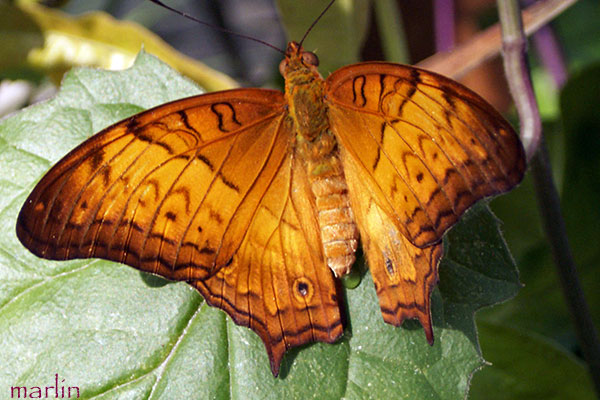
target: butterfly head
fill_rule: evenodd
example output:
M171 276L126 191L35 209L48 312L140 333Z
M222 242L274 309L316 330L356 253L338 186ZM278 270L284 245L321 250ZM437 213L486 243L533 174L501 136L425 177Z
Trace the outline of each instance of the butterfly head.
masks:
M317 69L319 64L319 60L316 54L304 50L300 43L293 41L288 44L285 54L285 58L281 62L279 68L281 74L285 77L289 77L299 72L300 73L305 74L309 72L318 76L320 76Z

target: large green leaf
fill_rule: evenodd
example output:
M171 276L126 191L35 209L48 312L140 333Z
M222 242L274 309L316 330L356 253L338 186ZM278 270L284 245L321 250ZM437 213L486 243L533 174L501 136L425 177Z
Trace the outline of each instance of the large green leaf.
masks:
M478 324L484 354L492 363L493 368L487 368L481 373L475 375L472 384L470 398L490 400L559 400L564 399L591 400L596 398L589 375L585 366L581 361L543 336L497 324L484 322Z
M116 73L82 68L68 73L56 98L44 104L34 106L0 123L0 346L0 387L53 385L56 373L68 385L81 387L83 398L319 398L323 399L384 398L463 399L472 373L483 365L473 319L475 309L511 298L519 288L517 273L498 230L497 222L484 205L473 208L449 234L446 243L447 255L442 262L440 288L433 293L433 315L436 344L430 347L419 324L408 320L401 329L383 323L371 278L367 272L358 288L346 291L348 322L345 336L336 344L312 344L289 351L284 358L280 378L272 378L265 350L258 336L246 328L236 326L220 311L206 306L197 292L185 283L171 283L119 264L97 260L54 262L38 259L21 246L14 233L16 216L29 191L48 168L74 146L101 128L143 109L180 97L200 93L197 87L148 54L141 54L131 69Z

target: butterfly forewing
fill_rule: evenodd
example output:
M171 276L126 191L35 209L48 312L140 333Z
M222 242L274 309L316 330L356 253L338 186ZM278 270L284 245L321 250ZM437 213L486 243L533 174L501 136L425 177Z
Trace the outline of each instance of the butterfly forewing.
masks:
M411 67L385 63L362 63L339 69L327 79L327 95L331 127L341 145L346 162L357 162L359 176L346 178L369 181L374 189L379 207L392 219L399 229L414 245L422 247L439 241L446 230L453 225L467 208L481 198L503 192L511 188L521 180L525 169L523 150L518 138L508 123L492 108L478 96L461 85L441 76Z
M22 242L36 254L53 259L99 257L126 263L141 269L178 279L185 279L187 275L204 277L213 268L224 264L232 257L258 199L272 178L273 165L278 165L285 154L286 141L276 141L277 116L281 114L281 94L274 91L238 90L221 94L207 95L179 101L140 114L111 127L90 139L69 154L48 173L32 192L19 216L17 232ZM239 221L233 225L229 223L234 217ZM244 216L238 209L242 201Z

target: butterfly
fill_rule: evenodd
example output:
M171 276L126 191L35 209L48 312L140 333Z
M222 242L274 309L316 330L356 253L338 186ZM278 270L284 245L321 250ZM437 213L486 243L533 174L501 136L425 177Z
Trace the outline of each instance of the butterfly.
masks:
M107 127L74 149L48 171L29 196L19 213L16 230L21 243L36 255L48 259L101 258L115 261L173 280L187 281L200 292L208 304L224 310L234 321L255 331L265 344L273 376L277 376L284 353L289 348L316 341L334 343L343 333L339 288L335 280L351 271L360 237L379 300L384 321L399 327L405 319L418 318L431 345L434 341L429 298L437 281L443 236L476 201L508 191L521 181L527 166L522 145L509 123L477 94L447 78L415 67L383 62L365 62L342 67L324 80L317 70L318 56L290 41L279 69L285 79L285 92L265 89L236 89L200 95L164 104Z

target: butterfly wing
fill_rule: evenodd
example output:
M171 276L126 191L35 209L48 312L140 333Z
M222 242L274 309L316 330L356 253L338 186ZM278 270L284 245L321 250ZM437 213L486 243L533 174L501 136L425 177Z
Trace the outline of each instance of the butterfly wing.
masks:
M117 261L171 279L192 282L211 304L224 309L237 323L251 327L261 336L269 352L272 368L276 372L285 349L312 340L333 341L342 333L333 279L322 259L317 230L294 231L300 224L315 225L314 215L295 207L291 192L306 192L306 181L292 176L293 154L291 143L294 135L286 121L282 94L274 90L242 89L188 98L157 107L109 127L80 145L50 170L29 196L18 217L17 234L22 243L36 255L51 259L66 259L95 257ZM303 264L311 266L319 282L304 276Z
M352 204L386 321L399 325L405 317L417 317L423 324L431 341L432 336L429 318L429 295L437 280L437 265L442 252L440 241L443 235L471 205L481 198L505 192L521 181L526 167L523 149L517 136L508 123L490 106L476 94L459 84L439 75L415 68L387 63L362 63L339 69L326 80L326 96L330 125L338 140Z
M405 319L416 318L421 322L429 342L433 344L433 332L430 314L430 295L438 279L438 264L443 252L442 242L423 248L415 247L401 232L394 221L379 204L379 200L375 194L374 188L358 178L364 174L357 163L346 160L344 167L352 208L359 230L363 247L374 283L384 321L395 326L400 326ZM343 154L343 160L350 156Z
M139 114L110 127L95 135L67 155L48 172L31 193L19 215L17 226L18 237L34 254L51 259L98 257L120 262L174 279L203 278L231 259L253 210L272 179L285 154L288 140L279 128L281 118L282 95L274 91L255 92L250 90L237 90L223 94L210 94L177 101Z
M387 63L362 63L340 69L327 79L327 94L331 125L345 152L347 162L359 163L361 175L375 186L380 205L395 222L402 233L416 246L425 247L440 240L446 230L453 225L464 212L479 199L507 191L522 180L525 168L524 152L517 136L509 124L490 106L476 94L459 84L439 75L415 68Z
M343 329L338 304L338 295L333 275L325 263L313 201L304 166L300 164L293 153L284 161L277 175L262 199L245 237L231 264L207 280L193 282L209 303L227 311L238 324L251 327L265 342L273 373L277 375L284 352L289 348L315 341L333 343L342 335Z

